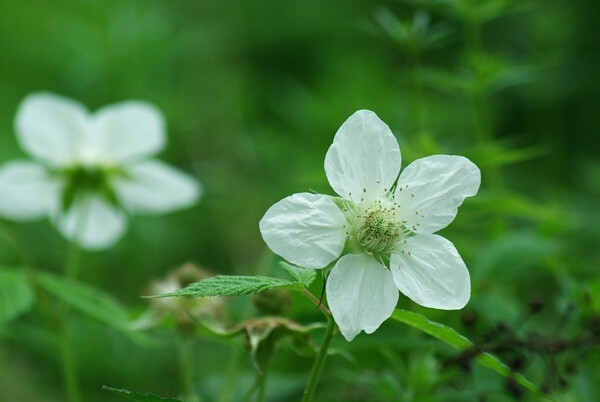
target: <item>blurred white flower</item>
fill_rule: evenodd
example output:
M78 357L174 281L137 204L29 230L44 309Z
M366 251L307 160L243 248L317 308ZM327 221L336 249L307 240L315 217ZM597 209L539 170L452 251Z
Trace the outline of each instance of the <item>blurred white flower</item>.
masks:
M160 111L146 102L128 101L104 107L91 114L80 102L49 93L34 93L25 98L18 109L15 121L15 127L20 146L37 161L19 160L9 162L0 167L0 215L20 221L36 220L48 216L62 234L86 249L104 249L115 243L123 234L127 225L126 213L162 213L194 205L201 194L201 186L194 178L162 162L149 158L166 146L165 121Z
M339 197L307 193L294 194L273 205L260 222L260 229L265 242L273 251L294 264L308 268L323 268L337 260L328 277L326 287L327 300L334 318L345 338L350 341L362 330L371 334L392 314L398 299L398 290L419 304L436 309L461 309L470 299L470 277L467 269L451 241L433 233L447 226L456 216L458 207L466 197L475 195L480 185L480 171L472 162L461 156L437 155L413 161L400 175L401 157L399 146L389 127L371 111L361 110L353 114L339 129L325 159L325 171L330 184Z

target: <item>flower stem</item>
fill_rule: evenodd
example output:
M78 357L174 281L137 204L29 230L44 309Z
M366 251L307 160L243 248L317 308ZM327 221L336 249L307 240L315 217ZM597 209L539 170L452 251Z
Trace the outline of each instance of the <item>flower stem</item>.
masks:
M218 402L226 402L232 400L235 389L236 380L239 373L239 368L243 355L243 350L238 347L234 347L231 351L226 373L222 388L220 394L218 398Z
M262 372L257 373L257 387L258 391L257 398L257 402L263 402L265 397L266 381L267 374L266 369L266 364Z
M63 320L60 326L59 343L59 347L65 384L68 402L77 402L81 401L81 393L79 384L79 380L77 372L76 364L68 335L68 326L66 320Z
M58 328L59 336L59 347L67 398L69 402L77 402L81 401L81 392L78 371L69 333L70 311L69 306L62 302L59 307L59 324ZM80 251L77 245L73 241L70 242L65 265L65 277L71 280L75 280L78 272L80 260Z
M302 293L306 296L322 311L325 316L329 318L331 315L330 311L308 290L305 287L302 291Z
M320 377L328 352L328 350L332 340L335 327L335 323L332 317L328 317L328 321L324 338L311 372L310 377L304 392L302 402L308 402L312 401L318 381Z
M65 277L69 279L73 280L77 279L80 263L81 253L79 248L75 242L71 241L68 248L67 252L67 256L65 264Z
M192 337L186 334L179 336L178 343L179 354L180 374L182 380L183 394L185 399L191 401L197 401L198 399L195 394L194 383L194 364L193 341Z

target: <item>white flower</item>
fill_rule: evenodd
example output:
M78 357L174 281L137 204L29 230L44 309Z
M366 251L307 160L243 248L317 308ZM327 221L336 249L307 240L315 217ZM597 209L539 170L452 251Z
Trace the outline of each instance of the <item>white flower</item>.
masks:
M81 103L50 93L35 93L26 97L20 105L15 120L15 127L20 146L37 161L18 160L9 162L0 167L0 214L12 219L22 221L34 220L49 216L52 222L65 237L88 249L101 249L109 247L121 237L127 227L126 212L162 213L193 205L201 194L200 184L190 176L162 162L149 158L164 148L166 143L164 117L153 105L138 101L128 101L104 107L92 114Z
M328 277L326 287L327 300L334 318L345 338L350 341L362 330L371 334L392 314L398 299L398 290L420 305L440 309L461 309L470 299L470 280L467 268L451 242L433 233L447 226L456 216L458 207L466 197L475 195L480 185L480 171L472 162L461 156L437 155L413 161L400 175L401 157L399 146L390 129L372 111L362 110L353 114L339 129L325 159L325 171L330 184L340 197L306 193L295 194L280 201L271 207L260 222L260 229L265 242L273 251L294 264L307 268L322 269L337 260Z

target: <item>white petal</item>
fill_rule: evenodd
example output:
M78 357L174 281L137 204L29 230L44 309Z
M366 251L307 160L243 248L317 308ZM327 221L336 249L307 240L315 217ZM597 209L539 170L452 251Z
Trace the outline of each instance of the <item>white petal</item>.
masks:
M417 303L426 307L447 310L462 309L470 299L470 278L469 273L463 261L452 243L448 240L438 235L430 234L422 234L407 239L406 243L400 242L396 245L397 251L391 255L390 267L396 285L401 292Z
M60 186L59 181L51 177L47 169L42 165L27 161L11 161L0 167L0 215L17 220L36 220L48 215L50 211L59 201L59 190Z
M399 147L396 139L386 124L378 118L376 114L367 110L359 110L349 117L338 130L325 158L325 171L330 184L337 193L344 198L348 198L359 204L363 198L366 202L375 200L392 186L398 176L401 164L401 156Z
M342 257L336 264L327 279L326 288L327 301L334 318L346 340L350 341L362 330L369 334L375 331L392 313L396 305L399 295L398 291L394 284L392 276L389 270L379 263L372 257L365 254L353 255L349 254Z
M118 198L127 209L138 212L162 213L190 206L196 203L201 193L201 188L199 182L189 175L157 160L152 160L135 164L127 168L127 176L114 180L113 185Z
M80 195L66 213L59 212L54 218L55 224L64 236L68 239L75 242L84 249L95 250L106 249L115 243L123 234L126 228L127 224L126 218L124 214L104 199L94 195Z
M50 93L35 93L26 97L19 107L15 120L15 127L19 141L24 150L36 157L54 166L64 166L70 164L74 160L81 137L89 129L88 114L85 106L76 101Z
M307 268L323 268L340 256L345 244L346 238L344 226L346 222L343 214L331 197L319 194L299 193L283 199L274 205L266 212L259 225L263 239L272 251L289 261L299 266Z
M406 226L417 233L433 233L445 227L454 220L458 208L465 198L476 194L480 185L481 177L479 168L469 160L461 156L435 155L414 161L401 173L395 194L395 200L400 206L398 213L400 219L408 221Z
M91 160L99 159L105 162L117 162L132 161L155 154L164 148L166 142L165 123L162 113L151 104L139 101L127 101L107 106L97 111L93 117L93 136L84 151Z

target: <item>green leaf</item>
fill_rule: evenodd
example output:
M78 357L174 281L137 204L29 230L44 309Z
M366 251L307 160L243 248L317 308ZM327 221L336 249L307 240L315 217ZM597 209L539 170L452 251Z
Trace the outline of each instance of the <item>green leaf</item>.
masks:
M173 398L165 398L149 393L141 393L129 391L128 390L112 388L112 387L103 386L102 389L112 392L133 400L137 401L152 402L158 401L181 402L185 402L181 400Z
M128 331L130 322L129 315L126 309L119 304L111 295L101 290L73 280L59 277L48 273L41 273L37 275L37 283L45 290L52 295L75 309L100 321L121 330Z
M299 282L303 283L307 287L315 280L316 276L316 270L312 269L300 267L289 263L285 261L280 261L279 263L282 268L295 279Z
M159 297L185 296L198 297L224 296L256 294L266 290L281 288L296 289L301 289L306 286L300 282L292 282L287 280L276 278L260 276L237 276L219 275L189 285L185 288L172 292L148 297Z
M34 292L23 269L2 269L0 272L0 323L9 321L28 311L34 303L35 297Z
M397 309L393 312L391 318L411 326L440 340L461 351L472 350L475 346L472 342L451 328L435 322L429 321L426 317L409 311ZM494 356L488 353L480 353L474 358L478 363L493 370L502 375L512 379L526 388L541 395L543 394L538 388L521 374L514 371L507 366Z

